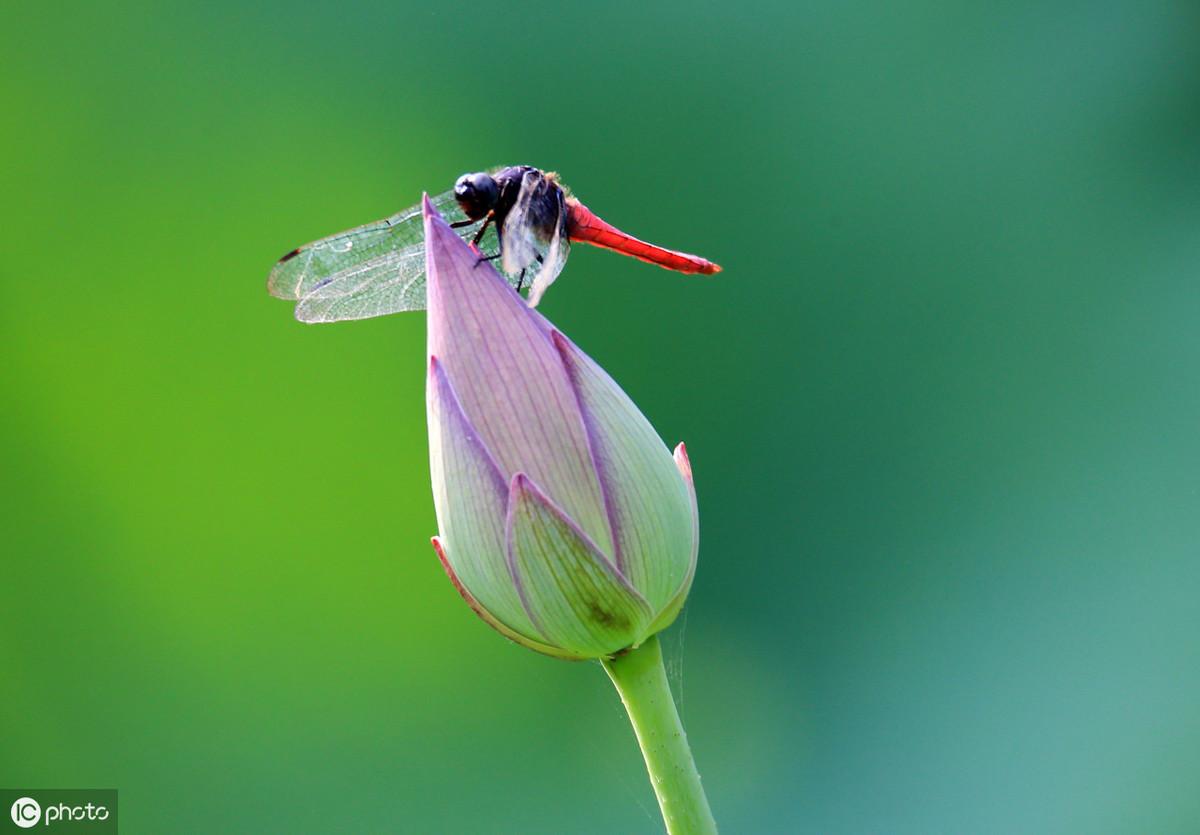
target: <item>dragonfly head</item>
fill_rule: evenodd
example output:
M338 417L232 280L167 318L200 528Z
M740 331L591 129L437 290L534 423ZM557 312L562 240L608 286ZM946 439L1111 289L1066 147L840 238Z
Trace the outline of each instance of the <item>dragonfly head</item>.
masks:
M463 174L457 181L454 188L454 195L462 211L472 220L479 220L486 216L488 212L494 208L499 198L499 187L494 178L486 172Z

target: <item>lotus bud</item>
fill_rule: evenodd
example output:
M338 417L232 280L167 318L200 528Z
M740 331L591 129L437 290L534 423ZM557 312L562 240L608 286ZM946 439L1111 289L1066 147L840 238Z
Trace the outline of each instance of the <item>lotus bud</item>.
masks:
M693 578L698 546L698 520L690 465L682 443L672 455L642 413L607 373L526 302L448 226L426 197L424 209L428 303L428 368L427 401L432 485L439 532L432 544L458 592L483 620L514 642L549 655L570 659L609 657L636 646L672 623L683 606Z

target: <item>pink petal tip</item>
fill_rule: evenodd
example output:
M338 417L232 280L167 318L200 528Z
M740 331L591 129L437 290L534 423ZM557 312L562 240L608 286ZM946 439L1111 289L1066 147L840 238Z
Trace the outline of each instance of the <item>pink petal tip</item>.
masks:
M677 467L684 478L688 483L693 483L693 476L692 469L685 444L681 441L675 449L673 456Z

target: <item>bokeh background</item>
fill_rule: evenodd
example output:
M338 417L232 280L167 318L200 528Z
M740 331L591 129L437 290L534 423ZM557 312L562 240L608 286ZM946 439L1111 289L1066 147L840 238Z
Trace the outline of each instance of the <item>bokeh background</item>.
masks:
M273 259L300 243L399 210L469 170L518 161L558 170L592 208L633 233L722 262L717 278L687 278L580 247L541 309L620 380L670 443L686 439L697 474L702 523L701 565L687 612L666 637L673 683L717 817L727 833L1193 833L1200 830L1200 46L1200 6L1181 2L837 3L45 3L8 6L0 33L0 164L3 546L0 568L0 786L118 787L124 832L618 833L659 831L660 822L631 731L600 668L547 660L502 641L463 606L434 559L424 414L424 319L416 314L334 326L302 327L263 287Z

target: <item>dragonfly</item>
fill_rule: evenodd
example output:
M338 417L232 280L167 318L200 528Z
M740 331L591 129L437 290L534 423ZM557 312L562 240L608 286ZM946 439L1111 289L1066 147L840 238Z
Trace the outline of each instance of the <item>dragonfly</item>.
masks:
M722 268L707 259L647 243L620 230L596 216L560 183L558 175L525 164L461 175L452 189L430 199L459 235L479 251L481 260L499 261L504 278L519 292L526 288L529 306L535 306L563 269L572 242L591 244L685 274L715 274ZM295 315L301 322L318 323L369 318L405 311L426 309L426 291L423 219L420 203L387 218L323 238L290 251L275 264L267 283L272 296L296 302Z

